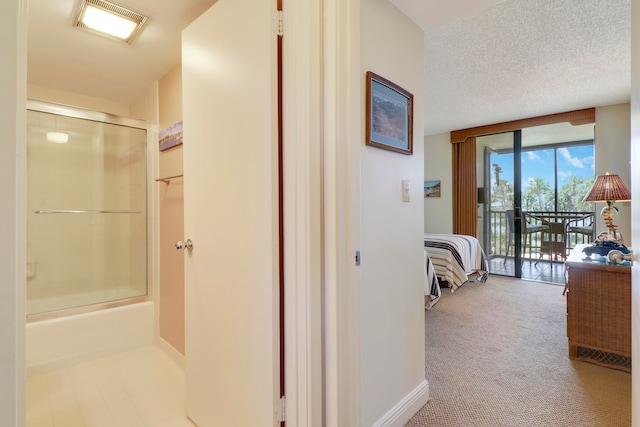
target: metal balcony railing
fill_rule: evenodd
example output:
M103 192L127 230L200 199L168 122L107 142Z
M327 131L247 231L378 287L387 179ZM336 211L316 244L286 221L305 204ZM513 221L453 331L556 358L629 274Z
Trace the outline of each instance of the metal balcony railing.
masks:
M576 244L592 242L594 235L594 212L556 212L546 211L544 212L523 212L522 219L527 221L532 226L553 224L556 229L560 223L564 233L563 240L565 257ZM484 237L483 241L490 243L485 251L489 258L502 257L514 258L514 235L510 237L513 227L509 226L506 211L490 210L489 214L488 229L484 231L490 235ZM544 245L544 240L550 238L543 232L536 232L522 235L522 260L538 260L541 256L541 249ZM527 245L523 244L527 238Z

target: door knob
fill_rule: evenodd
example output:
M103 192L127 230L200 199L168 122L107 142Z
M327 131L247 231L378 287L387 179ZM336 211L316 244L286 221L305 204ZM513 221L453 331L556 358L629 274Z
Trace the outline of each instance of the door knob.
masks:
M185 241L180 241L176 242L174 246L178 250L188 250L190 253L193 249L193 243L190 238Z

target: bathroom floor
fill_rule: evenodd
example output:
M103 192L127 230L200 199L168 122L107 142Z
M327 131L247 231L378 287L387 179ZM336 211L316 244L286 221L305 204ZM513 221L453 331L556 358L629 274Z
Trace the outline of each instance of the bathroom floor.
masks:
M43 374L28 376L27 381L27 427L195 427L185 416L185 383L184 370L175 362L155 346L147 346L110 357Z

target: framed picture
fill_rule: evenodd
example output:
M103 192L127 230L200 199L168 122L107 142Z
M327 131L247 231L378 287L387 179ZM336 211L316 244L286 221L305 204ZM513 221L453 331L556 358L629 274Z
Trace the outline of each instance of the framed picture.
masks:
M427 198L440 197L441 187L441 181L439 180L432 180L428 181L424 181L424 197Z
M412 133L413 121L413 95L407 91L391 82L369 71L367 75L366 124L366 144L372 146L389 150L408 155L413 155Z
M175 146L183 144L183 122L181 121L159 132L158 139L159 137L159 150L163 151Z

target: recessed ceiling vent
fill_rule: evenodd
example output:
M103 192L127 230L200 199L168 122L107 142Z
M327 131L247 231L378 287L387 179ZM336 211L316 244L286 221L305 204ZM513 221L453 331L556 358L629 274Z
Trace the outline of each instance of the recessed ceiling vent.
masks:
M124 6L115 3L102 0L82 0L79 5L74 21L74 26L88 30L95 33L122 41L130 44L148 19L148 16Z

